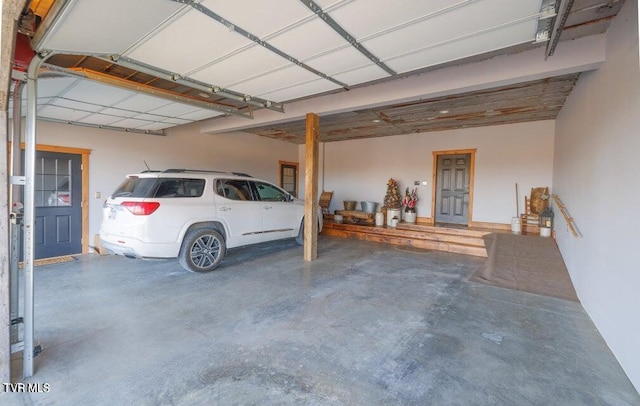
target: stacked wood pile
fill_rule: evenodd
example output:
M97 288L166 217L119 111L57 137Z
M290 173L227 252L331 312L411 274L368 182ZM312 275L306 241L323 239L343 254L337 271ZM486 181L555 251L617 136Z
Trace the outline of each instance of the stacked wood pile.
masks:
M336 210L334 214L342 215L346 223L361 224L373 225L375 218L375 213L371 213L367 212L352 210Z

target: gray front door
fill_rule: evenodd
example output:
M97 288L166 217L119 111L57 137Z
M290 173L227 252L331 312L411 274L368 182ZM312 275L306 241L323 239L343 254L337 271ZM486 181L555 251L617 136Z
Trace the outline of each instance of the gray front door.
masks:
M41 151L37 151L35 167L35 218L34 241L35 245L34 258L38 259L82 253L82 182L81 155Z
M468 217L470 174L471 154L461 154L457 155L439 155L437 165L436 203L435 218L435 223L446 223L460 225L468 225Z

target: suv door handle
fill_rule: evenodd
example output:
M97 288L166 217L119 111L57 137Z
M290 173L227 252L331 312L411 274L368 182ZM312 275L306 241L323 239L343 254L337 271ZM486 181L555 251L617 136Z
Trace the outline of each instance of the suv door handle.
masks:
M263 208L266 210L268 210L272 209L272 206L264 206Z
M226 206L220 207L219 211L220 210L221 211L226 211L224 212L231 210L231 207Z

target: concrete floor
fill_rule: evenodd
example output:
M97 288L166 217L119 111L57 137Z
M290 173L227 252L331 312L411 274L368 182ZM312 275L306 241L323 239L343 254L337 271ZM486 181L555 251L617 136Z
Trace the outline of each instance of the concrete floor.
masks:
M468 282L468 278L484 259L438 252L411 252L385 245L320 236L319 260L307 265L301 259L303 250L291 240L231 251L217 272L201 275L184 272L175 261L139 261L110 256L87 255L74 262L36 267L36 339L44 349L36 359L36 375L27 382L49 384L50 392L25 394L0 393L0 405L259 405L274 404L355 405L640 405L639 397L580 304ZM21 358L16 360L16 373L20 373Z

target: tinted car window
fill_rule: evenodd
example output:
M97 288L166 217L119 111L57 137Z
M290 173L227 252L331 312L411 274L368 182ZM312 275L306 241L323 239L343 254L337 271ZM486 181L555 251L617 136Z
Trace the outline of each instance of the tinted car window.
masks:
M155 178L143 178L133 177L125 180L116 190L112 195L112 198L121 197L148 197L150 192L156 183L157 179Z
M205 182L204 179L165 178L164 178L162 179L158 179L158 185L154 194L154 197L160 198L181 197L199 197L203 194Z
M288 195L282 190L272 185L260 182L255 182L258 194L261 201L288 201Z
M232 200L253 200L251 191L250 186L248 182L244 180L230 179L218 179L216 185L216 194Z
M124 181L113 194L112 197L137 197L141 198L148 197L166 198L175 197L201 197L204 191L205 179L165 178L143 178L133 177Z

